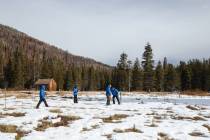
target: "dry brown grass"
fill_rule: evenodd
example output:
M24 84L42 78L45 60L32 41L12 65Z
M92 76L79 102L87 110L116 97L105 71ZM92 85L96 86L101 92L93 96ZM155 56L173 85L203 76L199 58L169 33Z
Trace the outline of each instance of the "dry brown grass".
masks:
M91 127L92 129L96 129L100 127L98 124L93 125Z
M94 124L96 125L92 125L90 128L84 127L82 128L81 132L91 131L100 127L99 126L98 124Z
M153 113L147 113L146 115L150 116L157 115L159 115L155 112L151 112Z
M200 116L196 116L192 118L194 119L192 120L201 121L208 121L206 119Z
M206 124L204 124L203 127L207 128L210 133L210 125Z
M25 116L26 113L16 112L12 112L14 113L0 113L0 116L10 116L17 117L21 117Z
M113 132L118 133L127 133L131 132L138 133L143 133L143 132L135 127L135 125L132 126L134 127L129 128L122 130L124 129L114 129Z
M201 121L208 121L206 119L200 116L188 117L190 116L173 116L170 118L177 120L188 120Z
M158 135L159 136L158 140L174 140L174 139L169 137L168 134L161 132L159 132Z
M18 129L19 128L15 125L0 125L0 131L4 133L14 133L18 134L15 136L15 140L19 140L23 137L30 133L30 131L25 131Z
M185 95L196 96L210 96L210 94L207 92L199 90L194 90L196 91L185 91L181 92L181 95Z
M109 117L103 118L102 119L105 124L106 123L120 123L122 119L126 118L130 115L122 114L116 114Z
M51 121L43 120L45 119L39 121L42 123L39 123L35 129L37 131L44 131L48 128L53 127L53 123Z
M195 137L206 137L204 133L198 132L192 132L188 134Z
M22 140L20 139L30 133L32 132L30 131L17 130L16 133L18 134L15 136L15 140Z
M188 105L185 107L191 110L200 110L200 109L194 106Z
M101 136L105 136L108 140L112 140L112 134L106 134Z
M17 126L15 125L2 125L1 123L0 127L0 131L4 133L16 133Z
M50 109L49 112L54 113L63 113L61 109Z
M83 127L81 131L82 132L91 131L92 129L91 128Z
M31 95L30 94L26 94L23 93L15 95L17 99L22 99L31 98Z
M205 114L207 115L203 114L199 114L206 118L210 118L210 114Z
M113 130L113 132L118 133L124 133L124 130L116 128L116 129Z
M154 123L147 125L144 126L153 127L158 127L158 125Z
M38 121L40 122L35 129L37 131L44 131L48 128L53 127L68 126L69 123L75 121L82 118L78 117L79 116L69 116L59 115L55 118L60 118L60 121L55 123L51 123L53 122L49 120L48 117L45 117L41 120Z

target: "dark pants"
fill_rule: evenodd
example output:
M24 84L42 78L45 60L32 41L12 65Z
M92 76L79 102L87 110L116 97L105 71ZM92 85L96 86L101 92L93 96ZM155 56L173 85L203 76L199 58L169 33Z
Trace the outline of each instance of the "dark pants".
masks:
M40 108L39 107L42 102L44 102L45 106L48 107L48 105L45 99L40 99L36 107L36 108Z
M77 95L74 95L74 103L78 103L78 100Z
M113 104L115 104L115 97L117 100L119 105L120 103L119 96L117 95L118 96L113 96Z
M111 96L107 96L107 100L106 105L110 105Z

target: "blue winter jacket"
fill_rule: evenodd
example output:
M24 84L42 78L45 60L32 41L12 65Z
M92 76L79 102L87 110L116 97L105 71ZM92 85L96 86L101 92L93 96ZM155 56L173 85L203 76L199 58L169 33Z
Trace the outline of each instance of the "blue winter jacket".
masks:
M107 86L106 91L106 96L111 96L111 87L109 86Z
M73 89L73 96L77 96L78 94L78 89L79 88L75 87Z
M111 88L112 95L114 96L118 96L119 91L115 88Z
M39 97L40 95L40 100L44 100L45 98L45 87L46 86L42 85L40 87Z

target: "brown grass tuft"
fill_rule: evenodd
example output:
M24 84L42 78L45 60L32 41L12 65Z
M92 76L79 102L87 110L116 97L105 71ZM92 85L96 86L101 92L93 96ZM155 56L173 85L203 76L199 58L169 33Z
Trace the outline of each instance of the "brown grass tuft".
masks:
M16 112L12 112L14 113L0 113L0 116L10 116L17 117L21 117L25 116L26 113Z
M192 132L188 134L195 137L206 137L204 133L198 132Z
M203 127L207 128L210 133L210 125L206 124L204 124Z
M106 134L101 136L105 136L108 140L112 140L112 134Z
M159 132L158 135L160 138L157 139L160 140L174 140L174 139L169 137L168 134L161 132Z
M49 112L54 113L63 113L61 109L50 109Z
M208 92L197 90L193 91L185 91L181 92L181 95L185 95L196 96L210 96L210 94Z
M208 121L206 119L200 116L189 117L187 116L173 116L170 118L177 120L189 120L202 121Z
M0 125L0 131L4 133L16 133L17 126L15 125Z
M189 105L185 107L191 110L198 110L200 109L194 106Z
M82 118L75 116L69 116L59 115L55 118L61 118L59 122L53 123L51 123L53 122L49 120L49 117L45 117L41 120L40 121L41 123L37 125L38 126L34 129L37 131L45 131L47 128L54 127L66 126L70 123L68 122L71 122Z
M121 120L128 117L128 115L124 114L116 114L109 117L105 118L102 118L103 122L106 123L120 123L121 121L119 120Z
M130 132L139 133L143 133L143 132L135 127L135 123L133 126L133 127L122 130L123 129L114 129L113 132L120 133L126 133Z
M0 125L0 131L4 133L14 133L18 134L15 136L15 140L19 140L23 137L30 133L30 131L25 131L18 129L19 128L15 125Z

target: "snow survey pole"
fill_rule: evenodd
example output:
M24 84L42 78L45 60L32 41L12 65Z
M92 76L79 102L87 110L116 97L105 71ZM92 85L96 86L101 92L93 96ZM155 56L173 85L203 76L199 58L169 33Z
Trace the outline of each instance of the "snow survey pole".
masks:
M5 110L6 108L6 90L8 86L8 82L4 81L3 83L4 87L4 92L5 104Z
M122 102L122 95L120 91L120 105Z
M129 81L128 85L129 89L129 93L130 93L131 83L131 77L130 73L132 62L133 61L128 60L127 64L128 62L128 79L129 77L128 81L129 79L128 83Z

